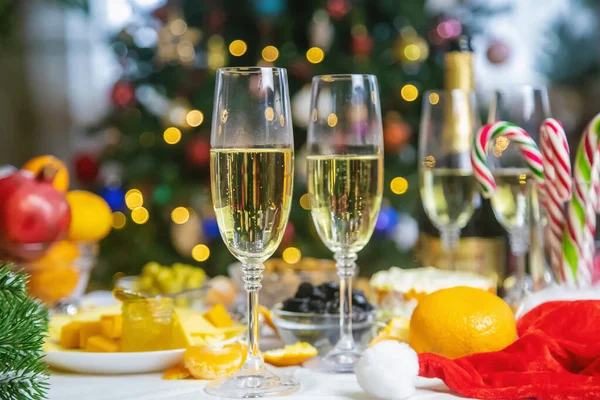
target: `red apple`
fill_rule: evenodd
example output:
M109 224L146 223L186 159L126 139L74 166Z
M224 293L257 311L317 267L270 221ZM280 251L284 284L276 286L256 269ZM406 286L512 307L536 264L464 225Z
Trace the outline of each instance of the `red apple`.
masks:
M71 219L71 210L64 194L51 185L56 171L53 167L44 167L37 176L25 171L18 171L0 179L0 249L14 258L29 260L39 257L50 245L66 236Z

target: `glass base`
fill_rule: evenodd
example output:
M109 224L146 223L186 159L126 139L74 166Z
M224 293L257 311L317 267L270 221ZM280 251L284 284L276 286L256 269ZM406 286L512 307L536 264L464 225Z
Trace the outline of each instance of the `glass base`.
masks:
M354 367L362 355L360 349L344 350L339 350L335 349L322 357L316 357L312 358L303 364L304 367L320 372L333 373L350 373L354 371Z
M294 393L300 389L300 383L286 378L281 378L271 373L265 369L258 373L251 374L239 373L230 378L209 383L205 388L205 392L211 395L228 398L257 398L275 396L280 396Z

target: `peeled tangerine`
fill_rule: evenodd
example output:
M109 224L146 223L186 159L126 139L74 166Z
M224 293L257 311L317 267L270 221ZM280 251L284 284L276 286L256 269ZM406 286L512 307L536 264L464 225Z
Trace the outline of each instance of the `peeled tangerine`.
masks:
M230 376L241 368L245 360L246 352L246 347L241 344L238 343L226 345L221 347L199 346L192 346L187 349L184 354L184 358L185 366L194 378L211 380Z
M409 336L409 328L410 320L406 318L400 317L393 317L383 329L379 331L377 335L370 341L369 346L373 346L373 345L382 341L391 340L399 341L404 342L408 342Z
M318 350L308 343L303 342L299 342L292 345L287 345L282 349L271 350L263 353L265 362L279 367L299 365L318 354Z

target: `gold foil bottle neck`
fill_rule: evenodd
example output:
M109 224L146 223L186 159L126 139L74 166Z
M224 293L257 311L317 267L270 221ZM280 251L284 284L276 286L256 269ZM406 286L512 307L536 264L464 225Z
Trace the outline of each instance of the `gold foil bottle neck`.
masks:
M450 52L445 55L446 74L445 75L445 90L461 89L467 91L473 91L475 87L473 69L473 54L469 52Z

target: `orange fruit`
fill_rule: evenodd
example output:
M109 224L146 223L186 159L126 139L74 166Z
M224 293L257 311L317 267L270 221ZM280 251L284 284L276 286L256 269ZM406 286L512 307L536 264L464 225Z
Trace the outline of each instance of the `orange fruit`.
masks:
M164 380L172 380L185 379L191 376L191 373L186 369L184 365L179 364L170 368L166 371L164 372L163 377Z
M318 350L307 342L299 342L292 345L287 345L282 349L271 350L263 353L265 362L278 367L300 365L309 359L317 355L318 354Z
M487 352L500 350L514 342L517 336L515 320L511 308L499 297L485 290L461 286L436 291L425 297L420 301L413 314L410 322L409 337L409 344L418 353L429 352L438 354L452 359L480 352Z
M259 313L263 316L265 324L275 331L276 333L277 331L276 327L274 324L272 315L271 311L267 308L261 305L259 305Z
M246 357L246 347L241 344L238 343L226 345L221 347L199 346L192 346L187 349L184 354L184 358L185 366L194 378L199 379L209 379L209 380L226 377L232 375L242 367Z
M58 190L65 193L69 187L69 173L64 163L54 156L48 155L43 155L31 159L21 168L24 170L30 171L37 175L44 166L53 166L57 171L53 181L53 186Z
M400 317L393 317L384 328L379 331L377 335L370 341L369 346L371 346L382 341L389 340L394 340L398 341L407 342L408 341L410 320L406 318Z
M77 246L73 243L65 240L55 244L39 259L31 263L27 270L30 275L28 285L29 293L34 296L47 303L53 303L72 294L76 287L79 281L79 271L73 262L79 257L79 251Z
M237 293L235 286L230 278L225 276L216 276L210 280L209 288L205 301L206 303L213 306L221 303L226 306L230 306L234 304L236 299Z
M66 194L66 197L71 209L71 222L68 233L68 240L87 242L94 242L102 239L107 236L111 229L113 219L112 212L109 206L103 198L93 193L80 190L70 191Z

